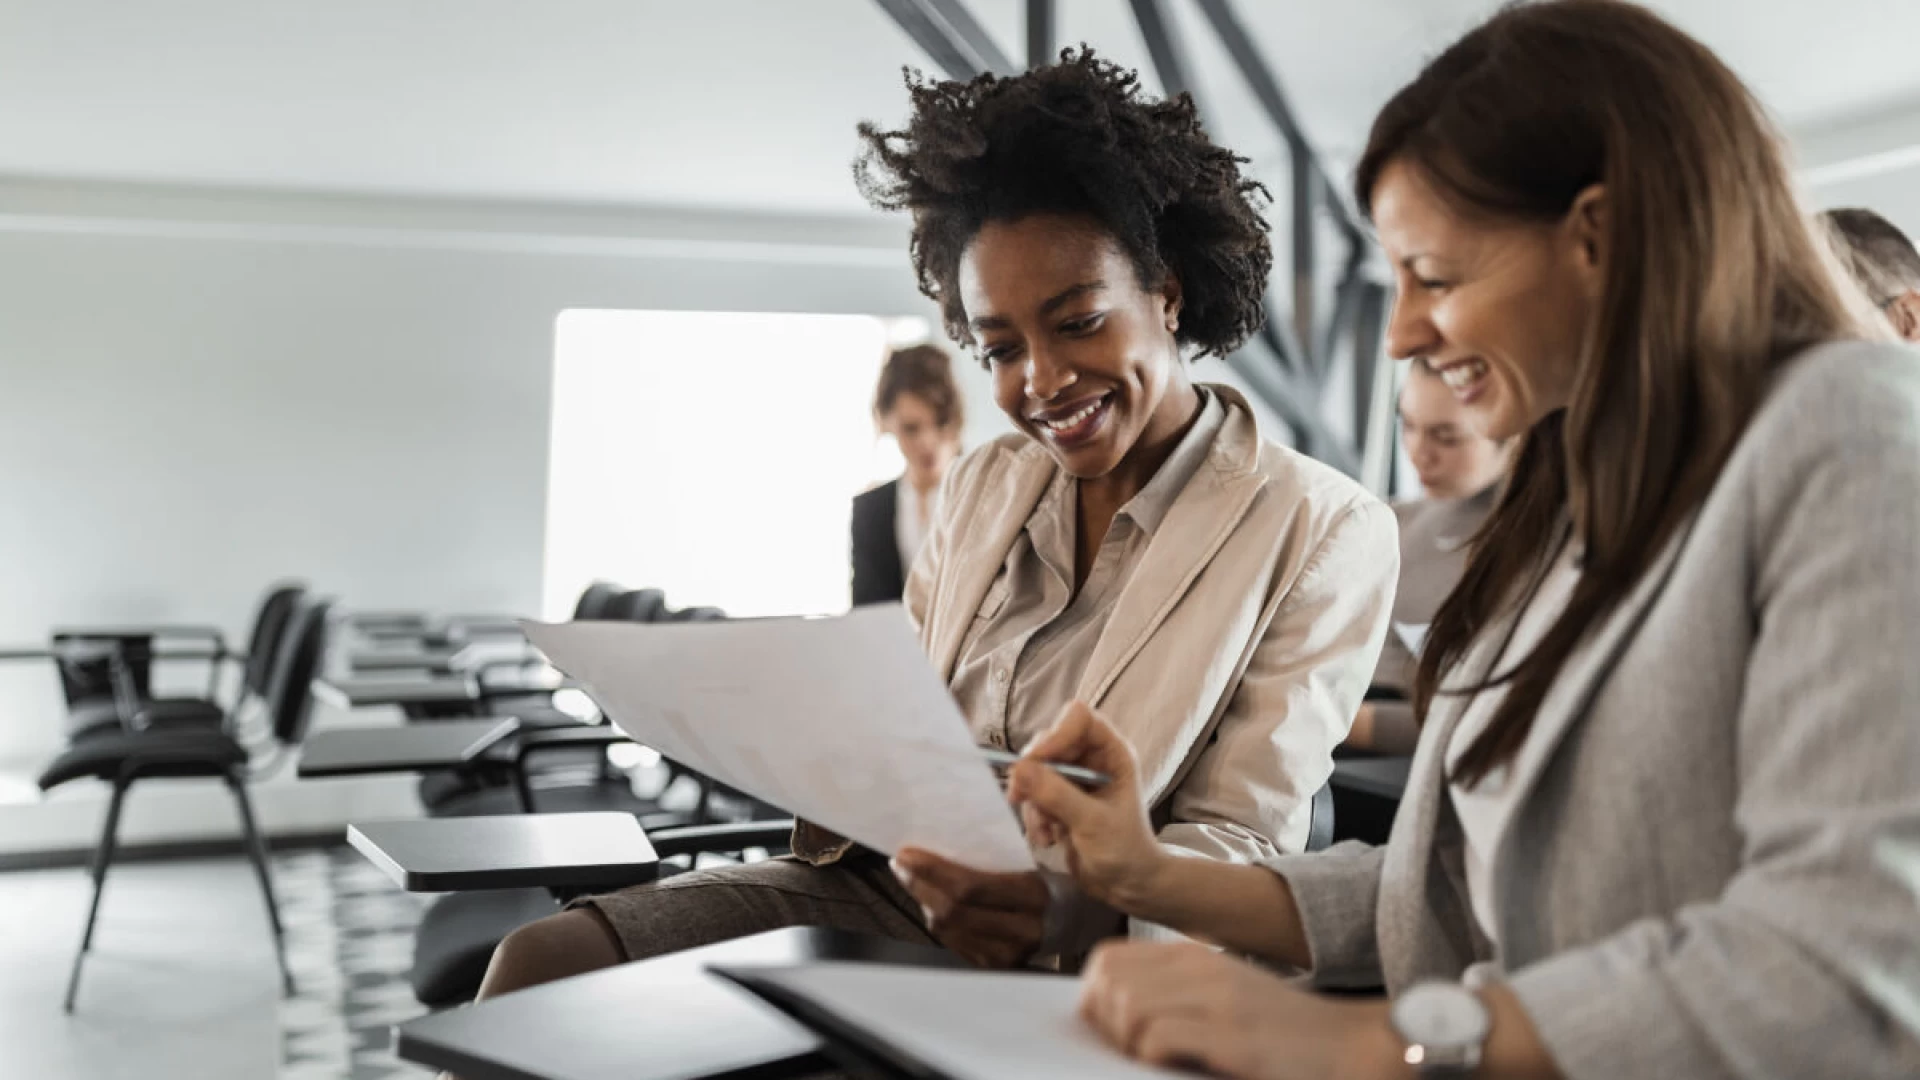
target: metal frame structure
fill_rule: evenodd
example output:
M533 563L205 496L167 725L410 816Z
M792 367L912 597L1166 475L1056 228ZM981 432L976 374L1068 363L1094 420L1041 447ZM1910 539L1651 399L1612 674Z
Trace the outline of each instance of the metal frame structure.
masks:
M1285 304L1270 290L1266 303L1269 316L1261 333L1226 361L1292 429L1299 448L1385 491L1391 482L1393 454L1380 451L1379 426L1390 422L1393 398L1378 385L1386 367L1380 345L1390 298L1388 286L1369 273L1372 247L1361 219L1307 137L1273 71L1227 0L1193 0L1287 146L1290 170L1290 257ZM967 80L982 74L1010 75L1017 71L961 0L875 0L949 78ZM1133 13L1165 93L1199 98L1176 23L1165 0L1130 0ZM1029 68L1054 61L1057 33L1055 0L1025 0L1026 58ZM1331 311L1322 319L1316 302L1325 253L1315 238L1324 220L1333 223L1343 245ZM1329 427L1327 390L1337 369L1348 372L1350 439Z

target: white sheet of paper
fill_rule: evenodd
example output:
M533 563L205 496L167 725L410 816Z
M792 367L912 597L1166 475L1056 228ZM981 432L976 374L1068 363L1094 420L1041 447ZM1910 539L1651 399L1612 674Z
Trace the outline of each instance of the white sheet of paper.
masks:
M982 871L1015 872L1034 868L1033 857L995 776L975 747L965 719L924 655L899 605L865 607L843 617L646 624L604 622L526 623L526 634L554 666L579 681L612 721L635 740L723 782L890 856L904 845L920 847Z
M1193 1075L1148 1066L1128 1059L1104 1043L1077 1015L1082 981L1070 977L931 969L877 964L824 962L787 967L735 969L770 981L813 1002L835 1016L862 1029L923 1064L959 1080L1000 1080L1007 1077L1046 1077L1050 1080L1145 1080Z

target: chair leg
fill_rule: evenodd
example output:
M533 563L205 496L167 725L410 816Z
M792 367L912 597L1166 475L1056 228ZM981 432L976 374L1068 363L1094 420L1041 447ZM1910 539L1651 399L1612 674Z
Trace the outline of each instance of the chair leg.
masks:
M93 893L82 941L75 956L64 1003L64 1011L69 1014L73 1013L83 961L90 948L100 904L106 872L114 854L117 841L117 829L125 797L131 783L130 778L122 777L116 780L101 838L95 850L92 863Z
M245 844L261 888L275 941L278 964L283 977L283 990L288 997L294 994L294 986L286 956L283 928L280 920L267 862L267 853L263 838L257 829L245 780L237 774L229 774L226 779L238 806L242 824Z

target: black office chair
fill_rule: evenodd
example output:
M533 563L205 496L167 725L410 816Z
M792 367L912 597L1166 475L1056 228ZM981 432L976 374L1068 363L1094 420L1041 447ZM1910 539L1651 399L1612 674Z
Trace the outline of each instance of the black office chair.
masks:
M422 774L416 790L422 804L432 816L459 816L532 811L521 793L531 785L581 789L558 797L570 809L598 808L648 814L660 809L649 802L636 802L624 779L605 769L604 750L580 741L569 748L564 738L543 745L537 759L540 770L515 765L516 744L504 744L465 767ZM565 732L583 727L580 720L555 707L551 689L529 694L522 688L498 688L489 674L503 667L525 670L525 661L511 661L479 668L473 674L480 691L466 711L471 716L493 715L518 718L523 732L551 729ZM663 591L656 589L628 590L610 583L596 582L583 591L575 607L574 620L625 621L655 621L668 611Z
M606 609L615 599L628 591L624 586L604 581L595 581L584 590L578 599L572 617L575 621L604 619Z
M277 648L290 617L306 590L303 585L288 583L271 588L257 608L245 655L230 653L218 629L160 626L130 630L59 630L53 636L53 649L68 710L67 735L74 739L102 732L137 730L155 726L179 726L218 730L239 720L248 702L264 700ZM205 697L153 698L150 688L153 664L171 659L203 661L210 665L208 689ZM217 702L222 663L229 661L242 662L242 678L230 707ZM167 649L169 641L201 646L181 652Z
M245 848L256 874L266 903L285 989L291 995L292 982L262 837L258 830L247 790L250 754L233 733L220 727L156 725L142 728L99 731L75 740L38 778L44 792L76 779L93 778L114 784L101 838L92 858L93 892L83 938L74 960L64 1010L73 1012L82 963L91 946L106 873L114 857L121 814L129 788L138 780L166 777L220 779L230 788L238 807ZM324 650L329 602L317 600L292 613L270 662L264 698L274 740L283 747L296 746L306 733L311 706L310 688Z

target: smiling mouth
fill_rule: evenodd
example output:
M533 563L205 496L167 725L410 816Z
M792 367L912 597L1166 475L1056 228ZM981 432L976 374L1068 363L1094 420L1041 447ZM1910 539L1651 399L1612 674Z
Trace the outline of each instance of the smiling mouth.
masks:
M1484 385L1489 369L1487 362L1480 359L1470 359L1436 368L1436 372L1458 399L1465 401L1477 396Z
M1055 445L1069 447L1084 443L1096 435L1110 411L1111 393L1088 402L1065 415L1047 418L1033 415L1030 419Z

